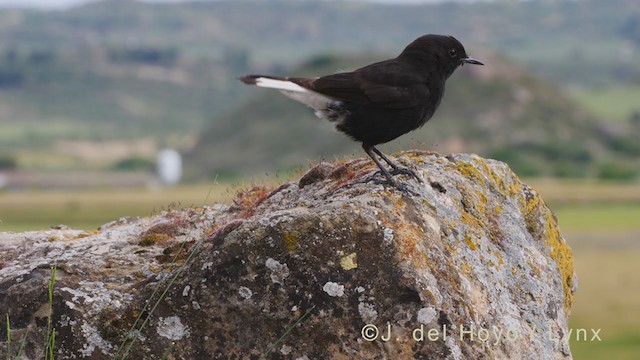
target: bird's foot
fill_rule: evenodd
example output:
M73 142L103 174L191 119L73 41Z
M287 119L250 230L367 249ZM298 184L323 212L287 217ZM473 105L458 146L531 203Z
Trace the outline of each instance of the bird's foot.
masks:
M390 171L390 174L395 176L396 175L404 174L414 178L415 179L420 183L423 183L423 180L419 177L415 171L407 167L403 167L397 166Z
M414 170L410 169L411 168L397 166L397 167L392 168L389 172L389 174L393 176L398 175L407 175L413 178L419 182L419 183L423 183L423 181L417 174ZM373 176L377 176L381 175L385 176L385 174L380 170L379 170L375 172Z

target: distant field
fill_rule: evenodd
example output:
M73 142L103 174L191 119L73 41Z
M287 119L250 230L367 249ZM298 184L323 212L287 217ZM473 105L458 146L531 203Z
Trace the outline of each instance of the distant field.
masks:
M231 184L204 184L195 186L182 186L171 188L115 189L68 191L45 192L41 191L30 191L6 193L0 193L0 231L20 231L45 229L56 225L63 224L75 228L88 230L96 228L100 225L112 220L127 216L147 216L164 209L184 207L192 207L219 202L229 202L235 192Z
M559 220L560 229L564 232L580 232L597 231L620 232L627 232L633 230L640 230L640 203L634 204L625 204L571 205L558 206L553 208Z
M602 341L590 341L592 332L588 331L588 341L572 341L571 345L574 358L579 360L586 359L616 359L634 360L640 358L640 306L640 278L637 274L637 264L640 257L640 239L636 239L636 247L612 250L598 248L594 249L574 251L575 266L578 277L578 290L575 296L575 300L570 323L570 328L602 329L599 334Z
M43 229L61 224L80 229L93 229L106 222L125 216L147 216L162 209L180 207L200 206L218 202L228 203L234 196L238 188L249 183L212 183L164 188L117 189L40 191L0 192L0 231L19 231ZM583 181L533 180L526 182L540 193L545 200L555 211L559 219L561 230L568 232L599 230L631 231L640 229L640 185L603 183ZM279 181L273 178L265 181L272 183Z
M569 180L545 179L525 179L524 182L540 193L546 202L555 206L563 204L582 204L587 205L595 203L619 203L636 204L640 203L640 184L636 183L627 183L605 182L587 179Z
M640 84L633 86L599 87L593 88L581 88L570 91L570 95L579 103L595 115L605 120L620 121L627 121L634 111L640 111Z

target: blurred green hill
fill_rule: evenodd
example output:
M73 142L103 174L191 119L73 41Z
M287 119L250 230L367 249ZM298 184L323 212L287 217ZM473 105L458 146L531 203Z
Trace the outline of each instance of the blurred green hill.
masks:
M63 149L75 148L74 141L94 141L102 154L115 152L105 144L114 139L133 141L153 139L156 147L166 145L188 150L207 127L224 134L230 116L252 118L252 128L234 131L281 132L282 124L257 118L261 113L240 114L238 109L248 109L254 92L236 81L236 76L249 72L284 73L311 58L346 56L356 59L363 52L395 55L406 44L423 33L451 33L463 41L474 56L480 49L495 48L527 69L526 86L554 88L534 77L543 77L561 88L619 84L635 87L639 83L640 5L636 0L526 1L427 4L396 6L364 2L274 0L197 2L176 4L152 4L123 0L98 2L64 11L0 9L0 160L19 168L108 168L129 157L150 156L151 152L131 153L100 162ZM616 161L606 165L602 160L612 154L626 156L640 152L632 139L618 134L631 134L625 122L594 124L586 113L576 117L579 111L560 94L526 102L527 92L507 93L513 89L499 81L512 81L508 77L491 84L479 82L458 90L452 85L444 102L450 101L423 133L412 134L417 143L425 142L427 148L449 149L455 134L468 150L486 150L520 165L525 173L575 175L604 173L616 177L633 175ZM310 157L353 151L353 145L335 136L323 136L315 150L301 155ZM568 135L549 129L586 120L590 131L566 125ZM242 143L246 147L280 148L283 144L268 144L270 138L263 138L261 143ZM287 169L302 156L293 153L276 166ZM531 163L530 158L566 161L562 171L540 160ZM480 128L458 126L454 118L474 119ZM474 88L493 97L491 101L471 97L467 91ZM575 96L588 109L592 93L580 92ZM300 124L326 130L324 123L299 120ZM348 69L368 63L366 57L343 65ZM286 100L272 93L273 110ZM221 147L224 152L241 153L250 149ZM231 165L216 161L211 169L227 169ZM291 120L295 111L308 116L305 108L289 109ZM457 82L464 84L471 75L458 74ZM341 67L327 64L325 72L334 72ZM487 137L494 141L489 147L479 146ZM504 71L495 64L487 64L496 73ZM508 153L517 144L520 151L518 156ZM303 126L282 118L289 127ZM502 126L496 133L491 121ZM567 138L567 144L559 145L557 140ZM452 113L455 107L466 113Z
M85 53L97 49L135 49L156 48L174 50L179 57L204 57L228 64L245 62L254 66L270 66L274 64L295 64L311 56L328 51L358 53L362 51L397 52L413 38L426 33L454 34L466 44L496 48L540 74L556 80L583 83L638 80L639 70L635 65L640 58L637 48L640 44L640 6L636 0L524 1L501 1L466 3L447 2L438 4L392 5L350 1L247 0L200 2L173 4L152 4L123 0L98 2L64 11L0 10L0 39L3 49L33 50L56 49L61 51L78 50Z

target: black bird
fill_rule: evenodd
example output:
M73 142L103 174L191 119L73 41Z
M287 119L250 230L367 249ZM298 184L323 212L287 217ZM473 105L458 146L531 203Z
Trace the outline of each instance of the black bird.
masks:
M468 56L462 44L452 36L434 35L426 35L418 38L406 47L398 57L366 66L351 72L345 72L314 78L265 76L261 75L250 75L239 78L244 83L261 87L277 89L290 98L305 104L314 109L317 116L335 124L336 129L344 133L356 141L361 142L364 150L373 160L389 183L402 190L408 190L405 186L396 182L391 175L406 174L421 180L412 170L397 165L374 146L388 142L423 125L433 116L444 94L445 82L457 67L466 63L484 65L480 61ZM390 173L376 157L375 153L391 167Z

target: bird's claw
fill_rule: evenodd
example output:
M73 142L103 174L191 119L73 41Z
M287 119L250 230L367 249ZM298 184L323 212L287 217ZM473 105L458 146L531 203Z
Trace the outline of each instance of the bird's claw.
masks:
M393 176L398 175L408 175L408 176L413 178L421 184L425 182L418 176L416 172L409 168L403 167L397 167L392 169L388 173ZM373 176L376 177L374 176L384 175L382 171L380 170L379 170L375 172Z
M383 179L376 177L380 174L383 174L379 171L377 171L377 172L365 179L360 182L365 183L373 183L376 185L387 184L388 182L388 180L387 179Z
M391 175L397 175L402 174L407 175L416 179L419 183L423 183L423 180L419 177L415 171L409 168L405 167L395 167L397 168L393 168L390 172Z

